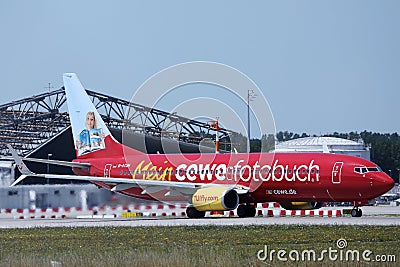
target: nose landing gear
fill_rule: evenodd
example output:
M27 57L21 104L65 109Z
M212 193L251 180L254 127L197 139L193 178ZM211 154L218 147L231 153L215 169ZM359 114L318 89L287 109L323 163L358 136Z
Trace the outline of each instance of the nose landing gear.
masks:
M358 207L354 207L351 212L351 216L354 217L361 217L362 215L362 210Z

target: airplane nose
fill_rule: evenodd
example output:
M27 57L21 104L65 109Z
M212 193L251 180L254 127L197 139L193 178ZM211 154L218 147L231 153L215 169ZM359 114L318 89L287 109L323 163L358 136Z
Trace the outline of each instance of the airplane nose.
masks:
M380 194L384 194L385 193L394 187L395 183L393 179L388 175L385 173L379 173L379 174L373 177L373 184L376 189L376 190L380 192Z

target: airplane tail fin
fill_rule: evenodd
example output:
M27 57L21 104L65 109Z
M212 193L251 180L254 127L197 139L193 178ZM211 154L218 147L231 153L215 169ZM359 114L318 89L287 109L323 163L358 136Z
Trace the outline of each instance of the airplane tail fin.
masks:
M123 156L124 152L124 147L114 138L95 107L75 73L64 73L63 79L67 100L72 130L77 158L104 157ZM141 152L133 149L127 148L131 154L144 154Z

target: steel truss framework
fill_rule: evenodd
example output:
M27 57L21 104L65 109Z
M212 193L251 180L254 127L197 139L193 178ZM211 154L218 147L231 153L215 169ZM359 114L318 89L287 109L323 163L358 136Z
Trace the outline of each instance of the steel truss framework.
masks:
M27 155L32 150L36 148L65 129L69 127L69 117L66 105L66 97L63 86L60 89L0 105L0 155L10 155L5 144L10 144L14 146L20 155ZM215 129L210 125L204 122L189 119L176 114L172 114L159 110L89 90L86 91L99 111L105 122L111 128L127 129L132 131L193 143L199 143L206 137L215 136ZM230 136L238 133L222 128L218 131L219 139L223 142L229 143Z

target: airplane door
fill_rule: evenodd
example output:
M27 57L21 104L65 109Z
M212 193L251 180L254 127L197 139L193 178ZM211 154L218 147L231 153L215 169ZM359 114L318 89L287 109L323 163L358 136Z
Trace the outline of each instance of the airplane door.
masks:
M109 178L110 176L112 164L106 164L104 170L104 177Z
M341 183L341 171L343 166L343 162L336 162L333 167L332 172L332 182L333 184L337 184Z

